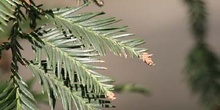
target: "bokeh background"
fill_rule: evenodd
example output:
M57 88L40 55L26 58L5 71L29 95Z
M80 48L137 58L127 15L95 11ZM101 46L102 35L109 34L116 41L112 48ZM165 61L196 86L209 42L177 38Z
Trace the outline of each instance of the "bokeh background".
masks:
M193 40L188 20L187 8L182 0L105 0L105 5L101 8L96 6L93 4L81 10L81 12L88 11L103 11L107 14L104 16L112 16L123 20L118 24L123 25L127 25L130 27L129 32L135 33L137 37L144 39L147 43L142 46L150 49L150 53L154 54L153 58L157 66L150 67L137 58L129 58L127 59L115 56L110 53L103 59L107 61L103 65L107 66L108 70L103 73L112 77L116 80L115 84L126 83L131 83L140 85L148 89L151 93L147 96L134 93L127 93L117 94L117 100L112 103L118 107L113 110L201 110L202 107L197 96L190 91L184 70L184 66L187 54L193 45ZM209 19L208 28L209 28L207 40L212 50L216 52L219 56L220 52L220 37L219 39L220 31L220 0L206 0L208 7L208 21ZM55 0L51 1L45 0L38 0L37 3L44 3L46 7L52 7L75 6L76 4L71 0ZM25 51L22 51L25 57L32 58L31 51L27 42L21 41L23 46L25 47ZM21 73L26 77L31 76L28 70L21 68ZM0 64L2 72L7 72L7 64L1 62ZM50 108L41 103L41 110L46 110ZM10 59L7 53L3 55L4 59ZM61 107L57 106L56 110L62 110Z

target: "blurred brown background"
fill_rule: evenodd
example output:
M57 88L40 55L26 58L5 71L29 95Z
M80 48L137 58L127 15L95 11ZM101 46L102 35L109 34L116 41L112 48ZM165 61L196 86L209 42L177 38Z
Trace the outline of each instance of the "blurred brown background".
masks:
M105 0L105 4L104 7L100 8L94 5L91 5L81 11L102 11L106 12L106 16L113 16L123 21L119 24L127 25L131 28L129 31L136 34L136 36L145 39L146 43L143 46L150 49L150 52L154 54L154 61L156 62L156 66L152 67L147 66L141 61L136 58L132 59L131 58L127 59L114 56L110 53L104 58L107 61L103 64L109 68L105 73L110 76L116 79L116 83L132 83L142 85L151 91L150 95L146 97L142 95L138 94L129 93L117 94L117 100L113 103L118 107L114 110L201 110L202 108L196 96L192 94L188 87L184 72L184 65L186 56L193 44L193 40L188 23L187 8L182 0ZM220 54L220 43L218 43L220 40L219 36L220 34L220 0L206 0L208 5L209 19L209 23L208 41L212 48L216 53ZM38 0L37 3L46 3L45 7L66 6L67 4L70 6L76 4L71 0L55 0L51 1L43 0ZM24 53L25 56L31 58L30 49L25 41L23 45L27 47ZM23 68L22 72L28 77L29 72ZM42 105L42 110L50 109ZM56 110L62 110L59 106Z

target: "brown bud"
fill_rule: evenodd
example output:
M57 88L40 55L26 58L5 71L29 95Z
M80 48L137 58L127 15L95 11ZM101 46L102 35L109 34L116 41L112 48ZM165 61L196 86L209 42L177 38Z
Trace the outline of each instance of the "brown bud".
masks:
M111 100L112 101L116 99L116 97L115 93L114 93L110 91L108 92L107 93L107 99Z
M142 53L141 59L144 61L142 62L144 62L150 66L154 66L155 64L152 59L153 54L150 54L146 52Z

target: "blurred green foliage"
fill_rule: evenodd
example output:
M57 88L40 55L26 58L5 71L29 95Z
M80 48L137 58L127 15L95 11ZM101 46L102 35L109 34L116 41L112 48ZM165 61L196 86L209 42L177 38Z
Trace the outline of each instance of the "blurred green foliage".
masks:
M148 91L145 87L134 84L129 84L125 83L127 84L119 84L115 85L114 91L118 93L127 93L125 92L132 93L136 93L144 95L149 95L150 91L149 93L149 89Z
M207 4L205 0L185 0L183 1L187 4L189 11L189 16L192 33L193 33L195 41L194 46L191 51L190 51L186 61L186 71L189 84L193 92L199 95L201 102L205 109L212 110L220 110L220 61L216 54L210 49L208 44L206 43L207 31L207 22L208 24L207 17L207 10L206 6Z

